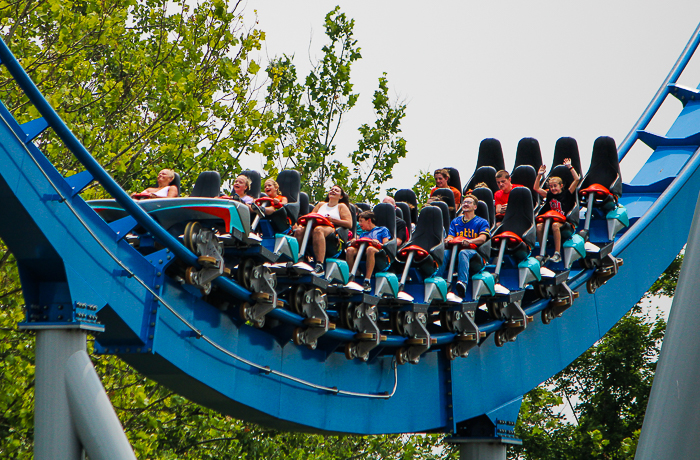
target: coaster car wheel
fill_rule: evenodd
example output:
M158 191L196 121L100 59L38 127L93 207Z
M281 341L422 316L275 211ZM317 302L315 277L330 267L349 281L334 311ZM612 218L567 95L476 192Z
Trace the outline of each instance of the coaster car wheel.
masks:
M290 295L290 301L289 303L292 310L294 312L303 317L303 310L302 305L305 293L305 288L301 285L297 285L292 288Z
M244 258L239 264L237 274L237 280L245 289L250 290L252 285L252 273L255 266L255 261L250 258Z
M598 281L596 276L592 276L587 282L586 284L587 292L590 294L594 294L599 286Z
M508 343L507 331L502 329L497 331L496 331L494 335L494 340L497 347L502 347L507 341Z
M441 325L445 329L450 332L455 332L454 325L453 321L451 321L450 314L450 312L446 310L441 310L439 314L439 317Z
M301 327L297 327L293 330L292 337L292 341L297 345L301 345L304 343L302 339L302 334L303 330Z
M197 270L193 267L188 267L186 270L185 275L185 279L186 283L191 285L195 285L197 280Z
M541 317L542 323L546 325L550 323L554 317L554 315L551 307L549 307L544 309L541 313Z
M455 359L460 356L457 348L457 344L453 343L449 343L445 349L446 357L451 361Z
M397 350L395 354L396 360L398 365L402 365L408 362L408 360L407 351L402 347Z
M196 254L196 239L202 229L202 225L196 221L186 223L184 234L184 243L187 248L191 251Z
M391 314L391 324L392 330L401 336L405 335L405 312L396 312Z
M351 330L353 325L353 317L354 309L351 304L347 303L342 303L339 307L338 312L340 325L343 328Z
M488 313L491 318L495 320L501 320L503 317L501 309L499 303L494 301L488 301L487 304Z
M345 344L344 351L344 352L346 359L351 360L352 360L356 357L355 350L355 345L349 342Z
M245 302L240 305L239 310L239 315L241 320L246 321L250 321L250 304L246 302Z

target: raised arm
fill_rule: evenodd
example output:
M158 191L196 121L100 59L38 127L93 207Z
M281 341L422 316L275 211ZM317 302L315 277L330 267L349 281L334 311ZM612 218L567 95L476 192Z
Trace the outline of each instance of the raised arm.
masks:
M576 190L577 185L580 181L580 177L571 163L571 159L567 158L563 160L563 164L568 167L574 179L569 188L569 192L573 194Z
M540 186L541 178L546 171L546 167L543 163L543 165L541 165L537 173L537 174L533 188L533 190L539 194L542 198L546 198L547 194L545 190L541 189Z

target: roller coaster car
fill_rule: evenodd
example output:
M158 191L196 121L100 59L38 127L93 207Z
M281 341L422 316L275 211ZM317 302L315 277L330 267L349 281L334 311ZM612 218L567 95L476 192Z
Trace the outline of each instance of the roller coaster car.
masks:
M456 217L456 206L459 206L460 203L455 203L455 196L451 189L447 188L440 188L434 190L431 194L432 197L437 197L442 202L446 203L449 212L447 216L442 216L447 218L448 222Z
M582 266L586 268L596 268L596 275L589 280L588 287L589 292L593 292L602 284L617 273L618 267L622 262L611 255L614 237L621 230L629 225L629 221L626 209L617 202L622 193L622 183L616 146L613 139L603 136L595 140L589 171L583 179L579 192L579 196L586 209L584 227L578 232L586 242L586 258L581 260Z
M521 304L527 285L541 280L540 264L534 257L530 257L531 249L535 246L536 232L531 192L522 186L512 189L509 197L507 210L501 225L495 230L492 239L492 250L497 256L494 272L499 284L496 287L496 296L487 302L489 314L493 319L505 321L504 327L495 333L496 345L501 346L508 341L514 341L517 335L525 329L530 319L522 309Z
M433 276L444 259L444 247L442 217L442 210L433 206L425 206L420 214L410 241L398 251L397 258L404 266L399 287L400 292L396 299L386 299L380 303L394 309L390 314L392 328L397 334L407 337L406 346L399 349L396 354L397 360L401 365L406 362L417 363L421 354L428 350L432 343L427 327L429 316L428 308L432 303L443 304L447 302L447 284L443 278Z
M494 195L498 188L495 177L497 170L492 166L481 166L475 170L474 174L465 187L462 194L466 194L470 190L474 189L476 185L482 182L486 184L491 191Z

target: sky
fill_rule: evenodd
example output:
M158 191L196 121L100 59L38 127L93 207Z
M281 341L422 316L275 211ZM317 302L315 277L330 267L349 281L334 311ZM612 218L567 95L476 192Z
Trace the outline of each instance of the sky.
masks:
M319 59L325 38L322 19L337 3L348 17L355 19L355 33L363 58L352 67L352 82L361 99L344 122L338 144L340 152L349 153L355 148L360 124L374 122L371 99L379 77L386 71L392 98L407 104L407 116L402 122L402 135L407 141L408 155L395 169L394 179L386 186L400 188L413 186L417 172L448 166L459 168L463 183L472 175L480 140L491 137L501 140L507 167L512 167L518 140L529 136L539 140L546 165L550 163L557 138L568 135L578 140L583 169L587 170L592 145L597 136L608 135L621 143L671 69L700 20L700 2L669 0L664 2L638 1L548 1L434 2L363 0L331 2L316 0L246 0L244 15L248 21L257 13L258 26L267 36L259 59L263 62L281 54L294 55L299 76L308 74L310 62ZM651 152L640 146L622 164L623 180L629 181ZM682 107L675 100L665 103L663 113L649 128L663 134ZM700 81L700 57L693 60L680 82L695 89ZM244 166L261 168L259 163Z

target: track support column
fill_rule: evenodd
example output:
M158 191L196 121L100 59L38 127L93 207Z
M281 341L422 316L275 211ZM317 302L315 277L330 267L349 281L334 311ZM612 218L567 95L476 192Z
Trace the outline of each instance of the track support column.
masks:
M700 403L700 393L697 388L700 377L700 343L698 306L700 302L700 290L697 285L698 275L700 271L700 199L696 205L695 212L689 235L684 259L670 313L665 336L636 453L635 460L653 460L698 458L697 443L691 438L700 431L700 419L697 408Z
M34 459L39 460L84 460L83 450L74 427L74 421L71 414L66 389L65 369L67 361L76 352L86 350L86 331L78 329L47 329L36 331L36 347L34 441Z

